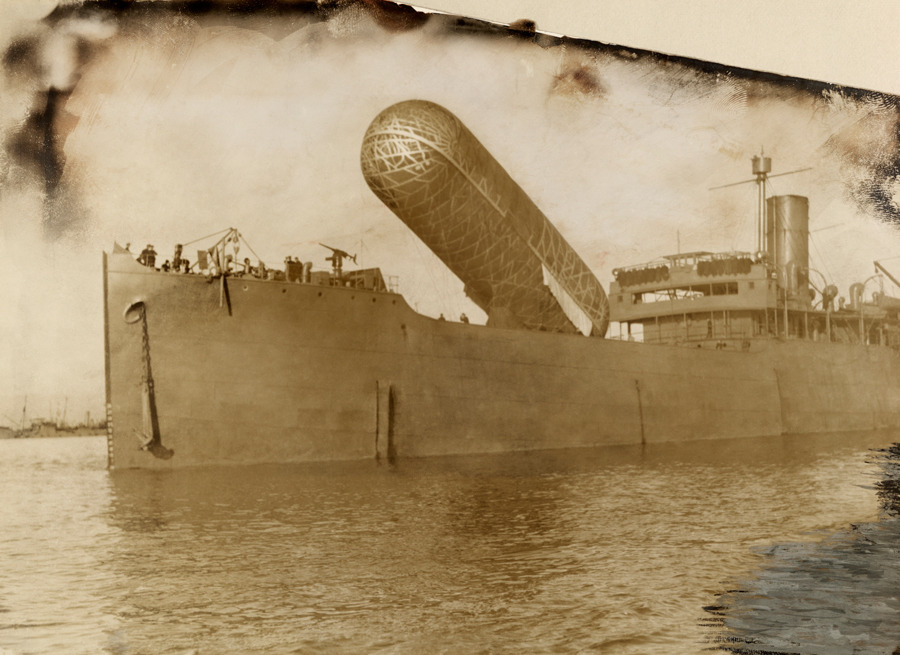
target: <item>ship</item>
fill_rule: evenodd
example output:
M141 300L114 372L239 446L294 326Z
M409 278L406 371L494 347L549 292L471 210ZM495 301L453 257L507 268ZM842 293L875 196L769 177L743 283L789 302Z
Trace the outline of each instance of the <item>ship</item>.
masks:
M368 187L464 282L466 295L486 313L486 324L429 317L415 311L379 268L348 269L355 256L329 245L330 271L288 257L278 269L241 253L253 253L239 229L229 228L187 260L187 244L175 247L175 257L159 266L152 245L137 255L117 245L103 256L108 463L115 469L370 459L388 463L407 458L651 444L669 442L900 428L900 301L884 292L884 280L897 281L878 261L873 276L850 287L848 303L808 265L809 203L806 197L765 195L772 159L761 154L751 160L759 192L757 248L744 252L680 252L616 270L608 293L565 238L454 113L426 100L410 100L388 107L373 119L361 146L361 170Z

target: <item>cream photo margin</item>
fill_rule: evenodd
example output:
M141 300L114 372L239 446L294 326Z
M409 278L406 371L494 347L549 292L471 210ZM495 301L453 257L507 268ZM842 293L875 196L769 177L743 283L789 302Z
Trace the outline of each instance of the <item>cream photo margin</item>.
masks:
M540 31L699 59L716 63L900 95L900 40L896 36L900 23L900 2L885 0L691 0L672 2L645 0L422 0L417 6L504 23L522 19L533 19Z

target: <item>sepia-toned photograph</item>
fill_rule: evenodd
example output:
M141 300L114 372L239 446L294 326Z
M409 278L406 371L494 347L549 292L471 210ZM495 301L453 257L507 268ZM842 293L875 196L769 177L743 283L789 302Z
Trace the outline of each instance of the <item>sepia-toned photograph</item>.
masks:
M586 3L546 26L531 16L372 0L268 1L47 1L0 6L0 365L0 653L130 653L900 653L900 191L900 88L794 69L664 50L635 30L633 44L612 41L627 22L689 24L691 10ZM577 15L610 17L610 32L577 27ZM734 22L738 2L721 6Z

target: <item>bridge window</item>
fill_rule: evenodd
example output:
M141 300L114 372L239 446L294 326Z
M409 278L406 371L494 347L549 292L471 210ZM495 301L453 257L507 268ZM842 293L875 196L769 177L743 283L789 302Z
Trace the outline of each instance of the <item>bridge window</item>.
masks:
M689 285L674 287L666 289L658 289L651 292L637 293L631 295L631 304L650 303L668 301L691 300L711 296L734 295L738 294L738 282L728 282L726 283Z
M711 289L712 295L733 295L738 293L738 287L737 282L730 282L726 283L713 284Z

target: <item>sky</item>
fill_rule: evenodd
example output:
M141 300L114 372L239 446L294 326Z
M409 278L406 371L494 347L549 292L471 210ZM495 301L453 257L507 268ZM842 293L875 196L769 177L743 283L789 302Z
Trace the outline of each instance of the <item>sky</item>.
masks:
M749 158L762 150L774 160L774 173L812 167L811 171L772 180L772 191L810 196L813 264L846 295L850 284L872 275L872 260L900 255L900 184L897 177L897 105L892 96L709 69L629 50L535 43L533 39L447 30L447 23L435 19L410 21L362 3L336 3L320 15L187 15L165 10L58 14L46 21L52 3L7 3L0 33L4 51L0 95L0 308L0 424L18 421L27 395L30 416L56 416L64 405L71 422L104 411L101 253L117 242L137 250L151 242L165 259L174 246L230 226L239 228L262 259L277 266L288 254L327 267L319 241L359 254L359 263L398 277L400 292L422 314L484 318L462 292L462 285L368 189L359 170L359 150L366 127L378 112L397 101L420 97L444 105L460 118L532 198L607 287L613 268L684 250L754 250L754 186L709 191L711 187L751 178ZM611 2L590 16L631 16L611 30L609 42L628 43L622 23L667 25L663 15L627 13ZM538 16L538 29L569 31L569 16L558 27ZM690 56L678 43L663 42L658 50ZM634 47L650 47L639 29ZM898 90L889 78L875 91ZM521 16L487 16L506 23ZM852 47L838 38L831 49ZM840 70L842 84L857 83Z

